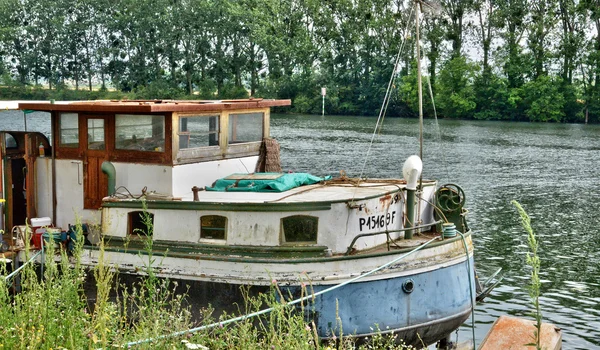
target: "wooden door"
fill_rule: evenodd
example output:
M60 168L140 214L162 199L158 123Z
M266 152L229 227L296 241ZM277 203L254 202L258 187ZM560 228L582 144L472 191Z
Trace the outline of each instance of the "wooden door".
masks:
M107 144L108 137L107 130L107 117L101 116L87 116L81 119L83 125L80 125L80 130L84 130L82 137L83 144L84 172L84 209L99 209L101 206L102 198L107 196L107 177L101 170L101 166L104 161L108 159Z

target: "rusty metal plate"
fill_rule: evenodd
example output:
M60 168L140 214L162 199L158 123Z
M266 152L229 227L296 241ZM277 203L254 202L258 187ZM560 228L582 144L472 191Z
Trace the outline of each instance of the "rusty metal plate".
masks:
M535 321L509 316L501 316L493 325L485 339L478 350L487 350L510 349L516 350L525 349L535 349L535 346L528 346L524 345L534 342ZM562 333L560 328L548 323L542 323L540 343L541 349L554 350L558 350L562 348Z

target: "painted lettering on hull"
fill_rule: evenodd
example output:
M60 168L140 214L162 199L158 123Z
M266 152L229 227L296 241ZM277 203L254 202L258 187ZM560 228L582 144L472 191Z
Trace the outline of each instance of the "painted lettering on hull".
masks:
M362 233L363 230L384 229L388 226L394 224L396 217L396 211L391 211L393 212L379 215L374 215L367 217L363 217L359 218L359 229Z

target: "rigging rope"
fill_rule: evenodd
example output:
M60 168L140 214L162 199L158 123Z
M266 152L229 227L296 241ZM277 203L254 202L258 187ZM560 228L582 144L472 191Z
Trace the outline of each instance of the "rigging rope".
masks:
M442 161L444 165L444 169L446 173L446 178L450 179L448 164L446 157L446 152L442 148L442 142L441 133L438 120L436 106L435 108L434 94L433 94L431 82L429 77L427 77L428 86L428 90L430 95L433 108L434 115L435 125L436 130L435 130L439 145L440 149L440 154L442 154Z
M408 18L406 27L404 31L403 39L395 59L394 68L391 75L386 91L382 105L378 117L374 131L371 138L359 177L359 181L361 179L364 173L366 166L372 147L375 137L377 134L378 129L383 122L384 117L388 107L392 89L400 63L401 54L403 50L405 44L409 26L412 22L410 19L412 18L414 7L411 6L411 11Z
M473 350L477 349L476 348L475 329L475 313L474 309L475 305L474 304L475 298L473 294L473 283L470 271L471 271L469 253L467 244L465 238L464 234L457 230L455 231L461 236L462 240L466 253L466 260L467 272L469 279L469 288L471 303L471 322L472 330Z

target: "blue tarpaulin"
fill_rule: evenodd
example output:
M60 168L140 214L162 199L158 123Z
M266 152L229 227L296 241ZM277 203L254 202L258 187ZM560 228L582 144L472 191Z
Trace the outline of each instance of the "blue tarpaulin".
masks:
M311 175L307 173L291 173L287 174L277 173L257 173L253 174L234 174L218 180L214 183L212 187L206 187L207 191L254 192L283 192L300 186L314 184L326 180L331 179L331 175L323 178Z

